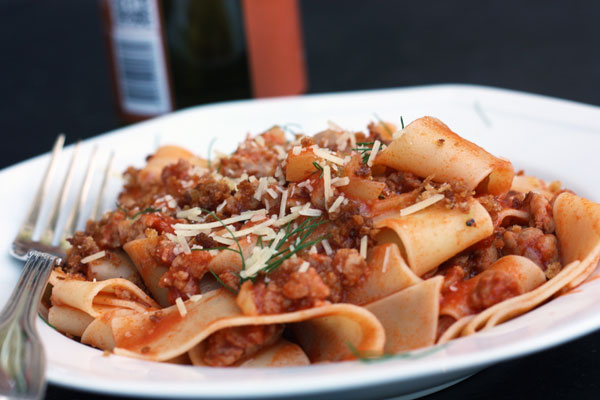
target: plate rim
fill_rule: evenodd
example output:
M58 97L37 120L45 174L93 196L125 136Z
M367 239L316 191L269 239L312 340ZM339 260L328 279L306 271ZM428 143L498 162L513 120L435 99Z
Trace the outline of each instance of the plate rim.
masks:
M414 91L447 91L463 92L459 95L472 94L480 96L497 96L511 98L523 102L538 103L542 102L545 106L572 109L584 114L593 114L600 115L600 107L584 103L537 94L480 85L451 83L371 90L314 94L263 99L240 100L195 106L133 125L112 130L85 140L85 142L101 141L108 136L126 134L130 131L139 129L144 125L153 125L184 117L187 113L208 112L212 109L233 106L243 107L249 104L268 106L283 101L288 102L322 100L338 97L374 96ZM453 355L453 364L446 366L445 371L449 373L470 368L483 368L489 365L542 351L576 339L600 328L600 312L593 317L579 318L571 325L553 330L551 334L537 335L501 348L459 356ZM171 392L159 392L152 384L140 391L129 391L111 386L115 383L98 377L95 384L70 380L57 369L48 365L47 375L49 383L67 388L105 394L135 396L161 397L167 395L183 398L190 397L197 397L198 393L187 393L187 388L198 387L195 385L184 385L183 391ZM251 398L281 396L328 394L336 392L341 388L338 382L313 388L305 388L297 392L283 392L281 388L269 388L261 387L262 391L249 394L243 397ZM344 389L372 387L392 383L399 378L392 373L383 373L376 378L371 375L365 382L359 379L348 382ZM10 173L19 167L40 158L47 157L48 152L6 167L0 170L0 175ZM208 393L209 397L237 397L229 393ZM427 376L421 370L408 375L415 375L407 379L413 379L417 376ZM594 128L595 126L583 123L578 125ZM392 366L395 361L391 360L387 365ZM469 340L468 336L457 340Z

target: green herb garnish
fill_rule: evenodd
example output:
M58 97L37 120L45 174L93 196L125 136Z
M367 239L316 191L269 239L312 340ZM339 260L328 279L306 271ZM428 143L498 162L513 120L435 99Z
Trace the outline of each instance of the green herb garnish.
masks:
M226 224L224 224L222 220L218 217L217 217L215 213L206 209L200 208L201 211L204 212L213 217L227 230L232 237L236 244L238 248L238 250L233 249L229 248L230 250L235 252L239 254L241 259L242 265L242 270L246 269L245 268L245 261L242 249L240 244L238 240L233 233Z
M263 269L267 274L272 272L280 266L283 262L302 250L312 246L327 238L330 235L323 235L313 240L307 241L307 240L319 226L329 222L329 220L324 220L313 222L319 217L312 217L307 219L295 229L291 230L291 221L286 227L286 233L275 248L277 251L267 262L267 266ZM284 243L295 236L297 237L293 250L288 246L286 249L281 249Z
M209 270L209 271L221 286L222 286L227 290L233 294L236 295L238 294L238 291L234 289L225 283L215 272L210 269Z
M126 214L126 219L129 219L129 211L127 210L123 207L117 202L115 203L117 208L122 211Z
M374 112L374 116L378 119L379 123L383 125L384 129L391 135L389 136L393 136L393 132L392 131L382 119L375 113Z
M405 127L404 123L403 118L401 115L400 118L402 129L406 128Z
M144 214L158 212L162 210L151 207L147 207L147 208L134 214L131 218L133 220L137 218L139 216Z
M133 220L143 214L157 212L161 211L162 210L158 209L152 207L148 207L145 209L136 213L132 216L130 216L130 214L128 210L127 210L117 202L116 205L117 208L122 211L126 214L126 219L131 219Z
M324 171L323 167L317 162L315 161L312 162L313 166L318 170L312 173L314 174L320 171L319 179L320 178L323 176Z
M351 149L360 153L362 158L362 163L365 164L367 163L370 156L370 153L374 144L374 142L357 142L357 146L358 145L362 147L355 148ZM370 147L367 146L372 146Z

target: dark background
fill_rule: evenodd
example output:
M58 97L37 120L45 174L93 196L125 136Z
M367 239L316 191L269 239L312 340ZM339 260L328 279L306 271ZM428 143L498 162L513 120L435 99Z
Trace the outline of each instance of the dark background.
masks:
M301 6L311 93L408 86L438 83L469 83L510 88L600 105L600 1L481 1L301 0ZM108 63L101 31L98 4L95 0L0 0L0 131L3 139L0 148L0 168L48 150L57 134L65 131L70 141L99 134L119 126L109 78ZM548 351L494 366L453 387L429 397L433 399L471 398L598 398L600 382L599 333ZM101 398L50 386L47 394L50 399Z

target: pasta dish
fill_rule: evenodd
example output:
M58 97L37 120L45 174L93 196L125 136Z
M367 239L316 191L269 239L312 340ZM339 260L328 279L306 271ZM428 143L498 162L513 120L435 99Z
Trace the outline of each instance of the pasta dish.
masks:
M552 183L514 171L512 164L457 135L439 120L425 116L404 127L381 121L370 123L364 133L345 130L331 122L328 129L313 136L291 134L276 126L254 137L248 136L232 154L206 160L179 146L160 146L142 168L129 167L124 173L125 183L114 208L67 240L71 245L64 263L52 272L49 323L63 334L106 352L148 360L216 367L259 367L296 366L382 356L425 347L486 330L516 317L581 284L594 271L600 257L600 206Z

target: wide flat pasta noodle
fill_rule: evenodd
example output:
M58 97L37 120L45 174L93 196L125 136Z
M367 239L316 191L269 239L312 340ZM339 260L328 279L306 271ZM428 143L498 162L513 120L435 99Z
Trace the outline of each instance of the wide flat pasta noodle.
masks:
M538 178L533 176L519 175L515 175L512 182L511 189L509 190L516 191L522 193L527 193L531 191L541 194L550 200L553 196L553 193L549 191L547 184L542 180Z
M402 135L396 139L384 150L379 153L374 163L388 166L400 171L407 171L424 178L430 176L437 182L459 181L463 182L468 190L480 189L481 191L497 195L507 192L510 188L514 173L512 165L509 161L495 157L480 147L456 134L438 119L431 117L423 117L412 122L404 129Z
M136 284L141 283L140 277L130 258L121 250L113 250L114 254L121 260L118 266L113 264L105 258L93 262L88 265L88 269L87 276L89 280L103 280L115 278L123 278L131 281Z
M422 281L410 268L401 256L397 245L391 244L385 244L374 247L368 261L368 274L362 282L346 289L346 301L350 303L361 305L373 302L388 295L399 291Z
M305 366L310 364L310 361L305 353L299 346L284 339L279 339L276 343L260 350L255 354L234 364L233 367L248 368L269 368L278 367ZM198 366L207 366L203 361L204 345L201 343L189 350L188 354L193 365Z
M442 344L447 342L460 336L465 326L471 321L475 318L475 315L468 315L457 320L444 331L442 335L437 339L437 344Z
M465 327L461 333L463 336L473 334L484 326L488 329L502 322L520 315L532 309L547 300L556 293L570 281L580 274L583 268L582 262L576 261L563 268L561 272L543 285L532 291L506 300L488 308L475 316Z
M334 304L282 314L251 316L244 316L235 301L235 297L223 289L207 293L197 301L189 300L185 302L187 314L183 318L178 308L173 306L157 311L115 316L110 320L110 324L115 345L113 351L118 354L156 361L168 360L188 351L213 333L221 329L238 326L291 323L306 321L314 322L320 320L338 321L334 329L330 333L332 337L320 337L318 347L331 350L327 352L316 353L316 347L302 345L312 362L333 361L352 358L352 354L345 344L348 340L362 351L381 353L385 339L383 328L375 316L363 308L349 304ZM360 327L359 334L352 328L356 325Z
M386 336L386 341L384 349L385 353L395 353L433 345L436 339L439 314L440 294L442 284L444 279L441 275L421 282L368 305L364 308L370 311L377 317L384 327Z
M171 145L166 145L158 148L155 153L151 155L145 167L140 171L139 176L140 182L144 184L148 184L160 181L163 168L168 165L177 163L180 159L188 161L191 164L199 167L206 168L207 166L207 161L200 158L182 147Z
M115 278L102 281L93 282L76 279L72 279L61 274L55 270L51 275L50 282L53 286L52 290L51 301L53 305L64 306L68 306L84 312L95 318L110 309L119 308L126 308L141 311L146 311L158 308L158 304L138 287L128 280L120 278ZM123 295L119 296L119 290Z
M384 219L375 223L375 228L383 229L376 239L380 243L396 243L401 250L402 255L416 275L421 276L468 247L492 234L493 228L491 217L482 205L476 199L468 200L469 211L465 213L457 208L447 209L444 205L436 204L410 215Z
M596 268L600 254L598 248L600 244L600 205L570 193L565 192L559 195L554 203L553 212L556 228L556 234L560 247L562 263L567 264L575 260L579 260L586 264L584 269L579 276L567 284L567 290L577 286L590 276Z
M111 327L111 320L116 317L129 315L136 312L135 311L122 309L113 309L94 319L87 327L81 336L81 343L88 344L100 349L107 350L112 350L115 346L114 339Z
M515 278L524 293L529 292L546 282L546 278L542 270L533 262L525 257L513 255L503 256L488 268L489 270L505 272ZM445 294L440 311L440 315L447 315L459 320L465 316L473 313L468 296L477 285L481 277L481 273L457 285L457 291Z
M94 319L92 316L87 313L71 307L65 306L51 306L48 312L48 322L59 331L77 337L81 337L85 330Z
M561 251L562 262L565 266L557 275L542 285L531 291L496 304L473 317L461 330L461 335L469 335L481 330L487 330L503 322L523 314L538 306L560 292L575 287L585 280L597 267L600 256L600 205L570 193L561 193L554 202L553 211L556 227L556 233Z
M153 237L151 238L143 238L130 241L123 245L123 249L128 254L140 275L145 285L151 293L153 297L160 306L165 307L170 305L167 299L168 289L157 285L161 276L168 271L168 268L158 262L154 257L154 253L160 239L159 237Z

